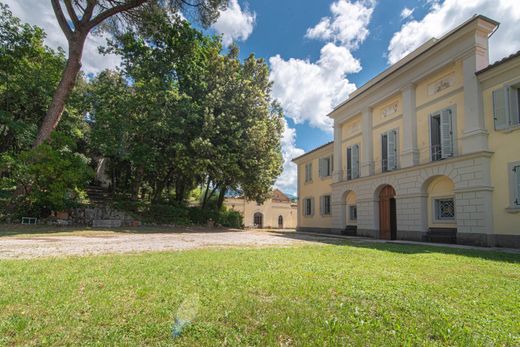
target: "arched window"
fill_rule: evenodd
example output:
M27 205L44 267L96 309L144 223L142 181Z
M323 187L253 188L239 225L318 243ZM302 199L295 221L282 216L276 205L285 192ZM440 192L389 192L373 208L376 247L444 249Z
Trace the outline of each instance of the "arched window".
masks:
M263 226L263 214L258 212L254 214L254 226L257 228L262 228Z
M283 227L283 216L280 215L278 218L278 228L282 229Z

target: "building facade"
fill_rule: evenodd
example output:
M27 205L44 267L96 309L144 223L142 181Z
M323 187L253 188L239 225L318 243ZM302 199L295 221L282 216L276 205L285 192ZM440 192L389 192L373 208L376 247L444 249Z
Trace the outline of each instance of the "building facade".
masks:
M520 247L520 54L513 55L489 66L488 39L498 27L498 23L483 16L475 16L439 39L432 39L358 89L328 115L334 120L334 141L295 159L298 169L298 230L353 234L385 239L421 240L492 246Z
M245 227L250 228L286 229L295 229L297 222L297 204L292 202L284 193L277 189L272 191L272 197L266 200L263 204L259 204L255 201L251 201L247 200L242 197L230 197L225 199L224 204L227 208L240 212L243 217Z

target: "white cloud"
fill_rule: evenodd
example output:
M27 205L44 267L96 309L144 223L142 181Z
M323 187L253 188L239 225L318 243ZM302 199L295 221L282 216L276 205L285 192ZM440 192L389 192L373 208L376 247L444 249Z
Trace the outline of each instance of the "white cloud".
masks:
M500 29L490 38L490 62L495 61L520 49L520 37L517 23L520 19L520 7L517 0L445 0L444 2L432 1L429 13L421 20L413 20L403 25L400 30L393 35L388 48L388 61L392 64L396 62L432 37L439 37L469 18L474 14L481 14L501 22Z
M62 47L67 53L68 44L66 39L59 26L51 6L50 2L38 0L26 0L22 1L14 0L3 0L9 6L14 15L18 17L24 22L43 28L47 35L45 41L48 46L52 48ZM103 55L98 52L98 47L105 44L105 38L90 34L85 44L82 61L83 70L89 73L96 73L108 68L112 68L119 65L120 59L117 55Z
M283 158L283 173L278 178L274 186L287 194L296 195L297 177L297 166L291 160L305 153L304 150L296 147L295 141L296 139L296 130L289 127L286 120L284 120L285 128L281 141Z
M326 116L336 105L345 99L356 87L346 78L346 74L361 71L360 62L344 47L340 47L328 42L321 50L320 58L315 64L310 61L292 58L288 60L284 60L278 55L270 58L271 71L270 78L273 82L272 96L280 102L287 115L297 123L307 122L312 126L328 132L332 131L332 120Z
M223 35L223 44L226 46L230 45L233 41L240 40L244 41L249 37L253 30L256 18L256 14L254 12L250 12L246 10L243 11L237 0L230 0L226 9L220 12L220 15L218 19L212 26L218 33Z
M371 0L363 0L352 2L345 0L338 0L330 6L332 17L323 17L317 25L307 30L306 37L315 39L330 40L337 42L350 49L356 49L365 40L369 33L368 26L374 9L375 1Z
M403 19L406 19L412 15L415 10L414 8L412 9L405 7L401 12L400 16L402 20Z

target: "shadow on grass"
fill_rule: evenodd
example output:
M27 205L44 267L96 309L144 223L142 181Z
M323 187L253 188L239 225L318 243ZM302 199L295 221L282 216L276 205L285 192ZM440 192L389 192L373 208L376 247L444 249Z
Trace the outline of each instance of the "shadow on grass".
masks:
M24 225L14 224L0 224L0 238L4 237L22 235L43 235L47 234L60 235L89 236L98 233L112 233L135 234L171 233L181 234L184 233L211 233L234 232L242 231L238 229L222 228L213 228L201 226L151 226L129 227L105 228L99 228L75 226L76 227L68 226Z
M441 245L443 244L434 245L424 244L426 245L399 243L397 242L377 240L361 237L357 237L339 238L332 235L323 234L323 235L310 234L297 232L287 232L271 231L275 236L300 240L309 241L341 246L347 246L403 254L420 254L435 253L466 256L488 260L499 261L520 264L520 251L496 248L487 248L481 247L477 248L473 248L457 245Z

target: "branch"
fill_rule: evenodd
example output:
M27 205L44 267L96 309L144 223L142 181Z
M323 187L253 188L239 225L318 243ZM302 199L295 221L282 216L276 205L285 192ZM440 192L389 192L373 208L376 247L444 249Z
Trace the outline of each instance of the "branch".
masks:
M137 7L143 4L149 0L132 0L134 1L129 1L123 4L115 6L104 11L99 14L87 23L87 29L90 30L108 18L119 13L127 11Z
M96 4L95 0L88 0L87 6L85 10L82 18L81 21L82 24L85 24L89 22L91 18Z
M71 2L71 0L64 0L65 5L70 18L71 18L72 21L76 30L78 29L79 20Z
M63 13L59 0L51 0L51 3L56 16L60 27L68 40L70 41L73 33L67 22L67 21Z

